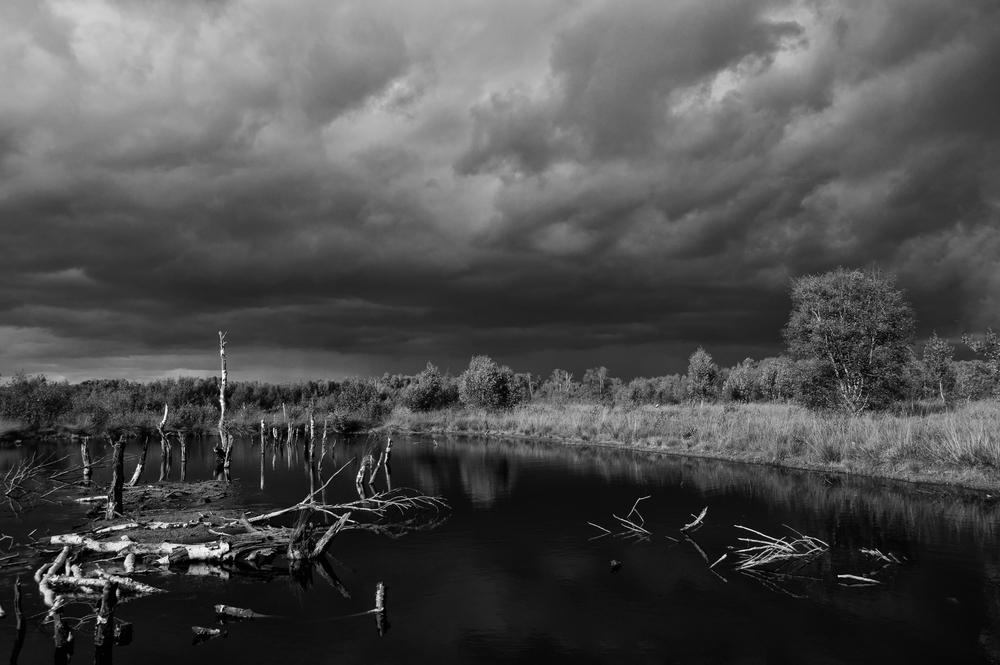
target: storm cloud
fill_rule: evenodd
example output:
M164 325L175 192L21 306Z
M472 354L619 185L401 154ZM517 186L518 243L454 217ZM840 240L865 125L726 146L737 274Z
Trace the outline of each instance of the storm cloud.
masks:
M770 1L536 0L510 3L297 1L9 0L0 7L0 367L6 377L20 369L74 379L107 376L153 377L214 370L216 330L228 330L234 377L278 380L420 370L428 360L458 372L479 352L535 374L603 365L624 377L680 371L698 344L726 363L780 353L790 277L834 268L876 265L897 274L917 308L920 333L950 336L1000 325L1000 8L994 0Z

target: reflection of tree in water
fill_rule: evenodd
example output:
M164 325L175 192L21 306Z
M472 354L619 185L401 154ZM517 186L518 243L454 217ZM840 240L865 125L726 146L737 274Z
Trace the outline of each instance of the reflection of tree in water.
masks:
M463 457L460 467L461 479L462 484L474 503L486 507L491 506L499 497L509 494L513 487L514 475L506 455L479 455Z
M440 455L433 449L422 450L413 457L413 467L418 486L422 492L434 495L442 494L450 487L457 483L470 497L475 504L485 507L491 506L497 499L510 493L514 486L516 478L516 464L512 465L508 452L484 444L463 446L463 454L457 457Z

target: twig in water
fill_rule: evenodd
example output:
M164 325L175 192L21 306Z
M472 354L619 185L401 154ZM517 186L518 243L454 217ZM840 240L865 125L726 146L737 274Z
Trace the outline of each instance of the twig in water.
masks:
M740 563L736 565L736 570L745 570L762 566L773 563L785 564L792 561L806 562L829 549L829 544L816 538L804 535L785 525L790 530L799 537L789 540L784 537L776 538L743 526L734 525L739 528L761 537L759 538L739 538L745 542L754 545L734 552L741 557Z
M693 529L698 528L703 525L703 521L707 512L707 507L705 507L698 516L691 515L695 518L693 522L687 524L680 529L681 532L687 532Z

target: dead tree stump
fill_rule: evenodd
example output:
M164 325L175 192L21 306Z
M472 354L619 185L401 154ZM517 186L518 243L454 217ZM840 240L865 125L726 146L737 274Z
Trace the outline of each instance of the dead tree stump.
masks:
M124 482L123 469L123 454L124 436L121 436L118 441L113 444L112 469L112 478L109 490L105 517L109 520L113 519L118 515L123 515L123 494L122 494Z
M95 632L94 639L96 663L111 663L115 634L114 610L117 603L117 583L111 582L104 588L100 609L95 621Z

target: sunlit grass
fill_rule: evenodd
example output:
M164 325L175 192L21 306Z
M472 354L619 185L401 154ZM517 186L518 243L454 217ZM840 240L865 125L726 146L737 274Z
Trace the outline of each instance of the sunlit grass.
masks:
M972 469L988 476L1000 472L1000 405L982 402L957 406L951 410L914 408L911 414L870 413L853 418L839 413L817 413L791 404L717 404L627 408L596 405L531 403L503 412L461 409L417 414L399 406L389 416L384 426L395 430L500 435L621 446L784 465L835 470L894 477L961 472Z

